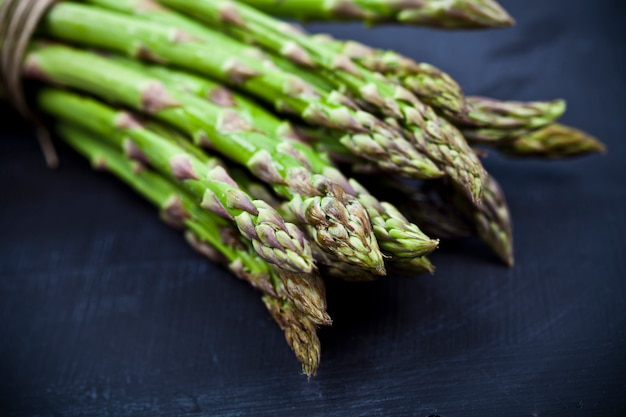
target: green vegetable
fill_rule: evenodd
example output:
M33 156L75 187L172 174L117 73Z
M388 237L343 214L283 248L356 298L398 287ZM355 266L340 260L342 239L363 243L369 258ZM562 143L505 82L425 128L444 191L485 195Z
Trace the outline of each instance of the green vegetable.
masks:
M306 20L316 20L333 21L337 20L362 21L369 24L387 22L400 23L450 29L469 28L489 28L509 26L515 22L502 7L493 0L405 0L401 1L385 0L238 0L273 15Z
M115 150L93 136L68 124L60 124L57 128L57 132L61 138L91 161L95 168L111 172L160 209L165 222L175 227L184 229L187 240L195 249L215 262L227 265L236 276L248 282L263 293L263 300L268 309L285 334L286 338L302 365L303 371L310 376L314 375L318 367L320 347L315 324L322 324L320 320L295 306L301 304L290 299L276 270L259 258L246 240L242 240L228 222L216 215L207 212L198 206L189 195L173 183L135 162L131 162L120 152ZM324 310L320 310L325 317L323 324L329 324L330 320Z
M471 196L476 200L480 200L484 170L480 162L457 129L436 114L433 109L421 102L406 89L357 65L348 57L322 47L305 34L301 34L288 25L249 7L226 0L201 0L190 2L179 0L158 0L163 4L193 16L240 39L254 41L268 50L281 55L300 65L318 72L340 89L346 88L355 98L366 103L382 115L397 121L411 143Z

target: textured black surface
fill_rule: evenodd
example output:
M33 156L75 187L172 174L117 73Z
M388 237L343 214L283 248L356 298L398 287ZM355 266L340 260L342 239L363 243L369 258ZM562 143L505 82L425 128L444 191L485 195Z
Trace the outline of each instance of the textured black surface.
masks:
M516 225L517 266L510 270L500 266L484 247L474 243L442 248L433 258L439 269L435 277L389 278L370 285L329 284L329 303L336 325L321 332L322 365L317 378L307 381L256 293L191 251L177 234L161 224L151 207L107 175L92 172L85 161L61 146L62 169L52 173L44 167L33 137L11 127L14 114L4 111L0 151L0 416L238 416L242 415L389 416L626 416L626 263L626 167L625 13L619 0L501 0L518 20L516 28L498 31L445 33L413 28L379 28L368 31L357 25L313 25L309 28L395 50L446 69L461 82L468 93L489 95L504 99L568 99L569 110L563 121L594 133L609 145L609 154L568 162L518 162L491 155L485 163L506 189Z

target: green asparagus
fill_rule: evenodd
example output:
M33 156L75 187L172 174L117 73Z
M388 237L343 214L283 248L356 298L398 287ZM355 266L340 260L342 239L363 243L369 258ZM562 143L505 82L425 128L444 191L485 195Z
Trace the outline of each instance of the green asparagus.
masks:
M334 180L348 193L355 196L366 209L373 223L375 235L381 248L387 256L406 258L422 256L431 252L436 247L438 242L427 237L414 225L408 222L400 212L388 203L381 203L364 188L353 180L348 180L326 159L309 147L293 141L297 136L288 122L281 120L255 103L217 83L188 74L160 67L136 63L119 57L117 62L139 68L144 72L153 74L168 86L180 88L194 93L226 108L230 108L252 125L270 135L281 137L290 142L303 157L314 173L321 174Z
M451 76L430 64L417 62L394 51L375 49L355 41L339 41L326 34L312 35L312 39L320 44L352 59L365 68L371 71L383 74L388 78L400 84L416 95L425 103L445 114L462 115L466 113L464 93Z
M171 183L158 175L125 160L121 153L117 152L85 133L69 125L60 124L56 131L68 144L91 160L95 168L110 171L132 187L151 202L161 209L163 218L169 223L186 229L185 235L190 244L201 253L216 262L228 265L237 277L248 282L263 293L263 301L277 323L285 333L286 340L292 348L302 366L303 372L309 376L313 376L319 365L320 345L316 330L315 321L296 308L290 300L281 295L281 288L273 276L274 272L270 266L264 262L236 236L228 235L230 227L224 220L201 209L184 193Z
M266 307L280 327L284 331L287 342L296 355L302 366L302 370L308 377L315 376L320 363L321 348L315 324L309 319L301 314L287 302L265 295L263 298Z
M481 164L457 129L445 120L436 115L433 109L421 102L409 91L386 79L357 65L348 57L321 47L307 36L300 33L287 24L276 20L247 6L227 0L200 0L193 2L178 0L158 0L163 4L192 15L231 34L239 39L253 41L274 52L280 54L305 67L313 68L329 80L335 83L338 88L345 88L358 99L362 100L377 109L382 115L398 120L405 129L405 133L415 146L473 198L479 202L482 186L482 178L485 174Z
M351 109L343 104L344 95L338 93L322 95L316 88L297 77L280 70L270 63L258 59L256 51L217 32L206 30L203 39L191 35L176 26L155 23L90 6L65 3L59 3L53 7L42 22L40 30L46 35L76 44L101 48L127 54L134 57L180 67L235 86L260 99L274 105L279 112L297 116L310 124L329 126L344 132L353 133L355 150L374 160L387 156L398 164L397 168L422 177L438 177L442 172L427 159L422 158L402 135L365 111Z
M459 126L483 128L516 129L536 129L548 125L563 115L566 109L566 103L562 100L558 100L543 102L502 101L490 98L480 97L466 97L467 110L466 114L459 117L450 116L451 121Z
M224 43L233 42L226 35L213 31L194 20L158 4L155 0L83 0L83 2L88 3L116 11L137 16L149 21L175 27L194 37L201 39L205 38L210 41L221 36ZM250 46L245 55L265 61L267 65L273 64L287 73L296 74L304 80L316 87L326 90L333 89L331 85L318 75L312 72L300 71L299 67L287 59L277 56L268 57L266 53L260 49Z
M280 281L280 285L290 297L295 305L304 313L308 313L317 324L326 324L330 322L330 318L325 314L319 314L326 309L324 284L316 270L309 273L294 273L282 268L274 268L273 272ZM272 202L269 192L263 195L251 194L249 185L240 183L239 167L230 167L217 157L210 156L191 143L177 130L153 120L144 120L143 124L150 130L180 146L188 153L195 156L201 163L212 168L219 167L224 168L235 181L237 185L254 199L266 202L274 209L278 206ZM261 183L256 185L261 188Z
M250 199L234 182L223 168L219 167L210 168L176 145L146 129L127 112L119 112L97 101L59 90L45 89L38 96L38 104L43 111L60 119L77 125L105 137L126 152L128 156L149 163L163 173L180 182L206 210L212 211L234 222L242 234L253 243L255 249L263 259L269 262L294 271L310 272L313 268L310 248L307 240L296 226L283 220L276 211L264 202Z
M234 112L227 110L189 94L166 88L162 83L140 72L131 70L97 55L70 49L65 46L34 46L27 59L26 74L81 89L151 114L155 117L176 126L193 137L198 145L212 147L245 166L290 200L289 207L307 228L309 236L346 261L371 269L382 275L384 271L383 261L373 234L367 213L356 199L345 193L340 187L324 176L311 175L305 164L276 138L271 138L257 131ZM115 88L110 87L111 82L115 84Z
M606 151L605 146L595 138L584 132L570 127L558 124L552 124L536 131L530 132L515 139L502 141L494 144L496 149L500 152L508 156L519 157L530 157L552 159L568 158L585 155L592 153L602 153Z
M313 72L305 70L287 59L276 55L270 56L250 45L243 55L254 58L270 68L277 67L298 79L310 84L320 95L324 94L332 103L341 105L355 113L355 117L367 122L372 126L371 133L356 129L353 133L340 128L334 136L345 145L352 153L368 160L389 172L399 173L406 176L418 178L436 178L444 175L427 156L422 154L400 134L385 126L370 115L360 110L351 99L333 88L324 78ZM147 7L143 0L86 0L91 3L107 7L113 10L140 16L144 19L163 24L182 30L198 39L213 43L220 41L229 45L233 41L222 34L208 29L189 19L170 10L158 7ZM304 119L309 123L313 121Z
M515 22L504 9L493 0L404 0L400 1L386 0L239 0L269 14L305 20L337 20L362 21L369 24L387 22L401 23L451 29L462 28L488 28L510 26Z
M464 196L459 196L457 204L461 208L465 209L472 219L478 234L481 238L498 256L502 261L510 267L514 265L513 233L510 212L503 191L495 179L490 175L486 177L483 204L479 207L468 201L462 202Z

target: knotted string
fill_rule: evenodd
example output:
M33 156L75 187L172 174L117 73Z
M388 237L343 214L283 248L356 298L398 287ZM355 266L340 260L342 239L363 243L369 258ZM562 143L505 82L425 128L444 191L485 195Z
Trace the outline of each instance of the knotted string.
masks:
M56 0L0 0L0 87L11 104L27 119L35 123L38 140L48 167L55 168L58 164L58 158L49 133L41 120L28 104L24 93L21 76L24 57L30 40L40 20Z

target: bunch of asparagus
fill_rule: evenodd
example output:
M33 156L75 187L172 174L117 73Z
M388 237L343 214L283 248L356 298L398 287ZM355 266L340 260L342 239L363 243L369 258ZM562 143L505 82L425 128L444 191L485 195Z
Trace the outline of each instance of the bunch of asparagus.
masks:
M159 208L163 221L184 231L186 239L199 252L224 265L263 294L264 303L282 330L307 375L314 375L321 359L317 327L332 324L326 308L323 276L355 281L371 281L390 272L416 273L435 271L427 256L438 247L440 240L479 235L508 266L514 263L511 220L502 190L481 164L476 146L488 146L510 156L562 158L604 150L600 143L583 132L555 123L565 110L564 102L503 102L491 98L465 97L457 83L441 70L389 51L376 50L353 41L338 41L326 35L310 35L265 13L308 19L361 19L368 22L394 21L450 28L504 26L513 21L493 0L421 1L345 0L330 1L196 0L88 0L56 2L39 24L38 38L31 40L23 66L23 77L40 82L33 102L50 120L60 138L91 160L95 168L110 171ZM364 176L371 190L399 190L404 199L394 204L380 200L353 176L365 172L386 172L384 185Z

